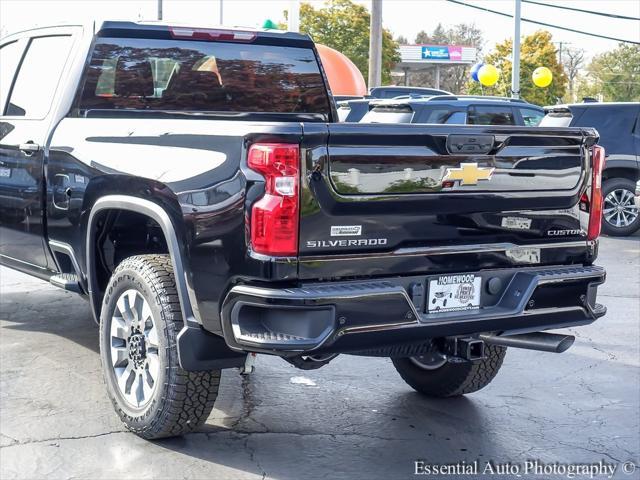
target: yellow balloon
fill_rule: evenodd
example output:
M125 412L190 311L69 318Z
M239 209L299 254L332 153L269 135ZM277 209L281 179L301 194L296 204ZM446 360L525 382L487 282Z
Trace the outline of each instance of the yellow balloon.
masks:
M553 77L551 70L546 67L538 67L533 71L532 78L533 83L538 87L544 88L550 85L552 81Z
M487 87L492 86L498 81L499 75L499 71L492 65L485 65L480 68L477 75L479 81L482 85Z

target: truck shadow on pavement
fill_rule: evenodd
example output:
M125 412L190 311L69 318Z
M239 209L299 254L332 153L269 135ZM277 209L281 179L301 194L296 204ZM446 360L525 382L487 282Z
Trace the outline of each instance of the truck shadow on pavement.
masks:
M457 462L464 458L474 459L494 452L495 431L488 427L484 404L473 398L430 400L410 390L399 378L388 359L343 356L321 370L310 372L297 370L276 358L259 357L256 373L242 378L235 369L223 371L220 394L212 414L201 431L183 437L151 442L141 440L130 434L112 440L129 444L133 454L137 451L173 452L168 458L189 465L197 465L200 472L214 472L233 468L242 478L255 476L297 480L304 470L315 479L323 472L333 478L393 478L400 473L413 474L414 461L419 459ZM0 313L4 341L17 341L43 353L80 356L90 363L96 375L93 396L102 396L103 385L99 375L98 332L87 303L70 294L44 287L1 294ZM96 431L109 430L102 415L86 417ZM296 377L311 377L315 386L306 386L290 381ZM52 371L50 382L64 382L64 372ZM34 332L20 338L7 331ZM158 465L157 475L165 470ZM110 408L106 402L98 408ZM83 348L77 350L69 341Z
M331 414L344 408L336 397L333 407L324 404L319 416L325 415L325 422L315 420L318 415L304 411L293 404L277 406L283 411L270 420L268 401L259 405L253 413L242 418L229 429L207 425L203 432L156 442L162 448L218 465L222 465L278 479L298 480L302 471L314 472L313 479L322 471L330 478L393 478L414 473L415 461L420 460L442 463L455 463L467 458L469 462L484 456L490 458L497 449L492 440L494 433L487 429L482 411L473 400L462 398L451 400L429 400L411 391L389 398L382 414L374 414L366 421L358 408L338 417ZM228 456L228 446L237 443L242 447L243 455ZM470 447L472 435L476 443L474 447ZM286 415L289 421L281 420Z
M468 397L442 400L427 399L412 391L399 377L388 359L341 356L319 371L300 371L274 357L258 356L257 373L242 378L235 369L223 371L220 393L211 416L199 433L150 443L124 431L106 396L101 378L97 329L86 302L76 296L40 283L3 276L0 297L0 351L2 362L3 433L17 443L32 443L37 449L43 439L60 441L68 468L77 468L77 440L88 431L86 456L94 459L97 476L124 478L143 453L153 455L146 477L224 478L277 478L286 480L302 478L401 478L414 474L416 460L442 464L491 460L518 462L532 456L556 462L559 452L569 461L634 458L637 447L637 383L621 382L620 378L634 378L637 347L637 282L628 276L637 270L637 237L617 241L603 240L602 262L615 265L608 282L613 296L603 298L611 309L607 324L597 324L580 332L576 347L561 356L552 357L521 351L507 354L504 371L485 389ZM121 452L124 444L127 454L121 471L115 471L103 458L105 450ZM69 360L82 363L82 376L74 375ZM68 404L69 390L80 403L70 410Z

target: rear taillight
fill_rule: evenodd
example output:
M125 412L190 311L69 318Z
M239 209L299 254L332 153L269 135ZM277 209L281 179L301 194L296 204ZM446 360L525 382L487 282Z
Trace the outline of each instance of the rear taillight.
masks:
M599 237L601 230L603 208L602 185L602 174L605 162L605 148L596 145L592 149L592 166L591 195L589 201L589 221L587 235L588 240L594 240Z
M258 143L250 146L248 153L248 166L253 170L262 174L265 178L265 195L252 206L250 229L252 249L258 253L274 256L297 256L298 248L299 184L300 166L300 153L298 144Z

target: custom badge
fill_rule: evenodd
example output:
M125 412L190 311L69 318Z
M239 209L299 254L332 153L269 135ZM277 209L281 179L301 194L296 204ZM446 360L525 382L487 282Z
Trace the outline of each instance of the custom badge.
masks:
M491 167L478 167L478 163L461 163L459 168L446 168L444 177L443 177L442 182L451 181L459 181L461 185L477 185L480 180L490 180L495 168Z

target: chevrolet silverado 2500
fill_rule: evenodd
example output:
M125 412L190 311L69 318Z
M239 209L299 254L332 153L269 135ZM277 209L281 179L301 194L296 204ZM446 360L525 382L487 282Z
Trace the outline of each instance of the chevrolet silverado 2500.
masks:
M320 368L340 354L388 357L408 385L426 395L446 397L470 393L486 386L497 374L508 346L562 352L574 338L545 330L589 324L606 313L595 297L606 273L595 264L602 206L601 179L604 157L595 129L409 124L340 124L314 43L305 35L272 31L200 28L106 21L97 25L38 28L0 40L1 81L0 86L0 259L3 264L84 296L99 326L100 353L106 389L120 418L130 430L148 439L192 432L207 419L216 398L221 368L242 367L249 353L274 354L302 369Z

